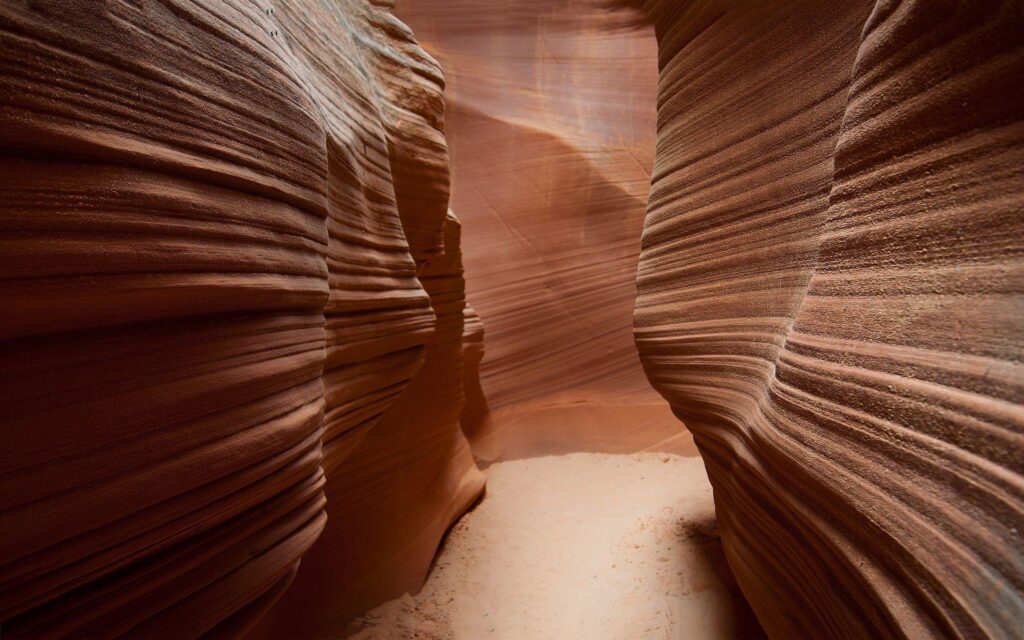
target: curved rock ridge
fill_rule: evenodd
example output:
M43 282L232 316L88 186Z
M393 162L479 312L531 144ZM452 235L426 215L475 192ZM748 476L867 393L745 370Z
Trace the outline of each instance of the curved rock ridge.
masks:
M5 636L80 637L240 635L272 604L295 576L300 559L325 529L325 491L331 516L322 547L389 532L361 549L364 563L405 553L404 573L423 572L444 528L483 486L457 422L461 404L462 281L453 222L446 222L448 184L440 69L384 4L359 1L175 2L163 3L16 2L0 5L0 161L4 175L0 240L0 408L4 453L0 460L0 620ZM334 564L330 580L343 585L366 576ZM355 500L346 490L357 484L365 489Z
M1019 638L1024 614L1024 408L1024 216L1024 84L1024 22L1018 2L869 2L650 2L644 7L657 29L660 61L658 146L638 276L635 334L647 375L691 430L709 471L728 558L758 617L772 637L895 638Z
M695 454L691 439L644 377L632 336L636 262L652 162L657 71L655 35L650 27L634 28L635 12L610 12L591 0L513 0L506 2L402 0L395 10L415 31L419 40L446 68L447 126L452 162L452 205L463 220L469 299L487 327L487 348L479 367L484 404L470 401L463 423L477 457L485 461L578 451L631 452L646 449Z
M460 225L450 211L444 229L445 251L420 267L419 277L430 296L438 327L427 342L424 366L360 442L344 464L328 472L327 507L330 525L305 558L296 581L278 604L255 629L252 637L326 637L337 634L356 615L386 600L420 588L440 540L451 523L482 493L483 479L458 424L463 402L463 379L462 360L465 300L459 243Z

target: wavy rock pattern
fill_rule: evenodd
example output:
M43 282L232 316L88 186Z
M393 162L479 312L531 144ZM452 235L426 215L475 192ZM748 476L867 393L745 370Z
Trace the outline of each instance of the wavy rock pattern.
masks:
M774 637L1018 637L1024 613L1024 364L1024 172L1024 19L1016 1L890 0L845 2L706 0L604 3L641 5L657 32L657 67L649 30L619 31L624 15L584 0L410 1L403 11L453 71L449 99L454 205L465 216L473 308L466 305L460 223L450 211L442 72L382 0L93 2L41 0L0 4L0 298L0 436L0 624L10 637L287 636L327 636L358 611L419 584L444 529L483 489L465 434L485 460L568 450L686 449L687 437L648 390L639 365L693 431L710 473L728 558L762 623ZM657 69L657 153L636 282L633 270L649 172ZM628 322L634 294L637 360Z
M452 522L479 496L484 484L458 423L463 402L462 369L457 365L462 358L465 297L459 246L460 226L454 215L449 213L444 234L445 252L420 268L420 277L437 315L437 328L427 343L425 364L342 466L328 472L327 505L330 526L306 557L294 585L255 630L254 637L326 637L337 634L351 618L377 604L420 587L442 536Z
M708 466L729 561L759 618L773 637L1018 638L1024 613L1024 456L1024 368L1021 363L1024 308L1024 121L1024 20L1015 2L903 1L840 3L651 2L645 8L657 27L661 64L658 147L638 278L635 336L649 377L691 429Z
M465 262L470 273L468 296L487 328L486 352L479 369L487 406L471 401L463 424L479 459L494 460L583 450L617 452L651 449L695 454L690 437L645 380L631 335L636 263L654 145L656 46L651 28L623 29L634 14L608 13L591 0L514 0L494 4L477 0L404 0L395 9L446 70L447 123L452 162L452 204L465 223Z
M176 637L239 634L279 596L325 525L325 490L332 520L318 549L389 530L389 536L360 547L364 562L415 546L404 572L425 571L424 549L435 546L446 524L483 486L458 425L461 396L462 283L454 222L446 222L448 181L439 69L384 6L353 0L331 3L280 0L257 5L246 2L13 2L0 5L0 159L4 180L0 220L0 350L0 410L4 448L0 470L0 622L8 636L152 636L173 628ZM304 574L330 569L339 584L365 575L315 565ZM357 499L344 500L353 482L367 488Z

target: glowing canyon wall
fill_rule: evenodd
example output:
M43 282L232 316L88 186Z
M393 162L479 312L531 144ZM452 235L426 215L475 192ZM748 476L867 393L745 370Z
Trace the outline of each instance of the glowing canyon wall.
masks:
M1024 616L1024 441L1024 344L1024 18L1019 3L987 1L774 2L653 0L643 7L656 27L659 46L658 146L639 269L635 333L646 372L692 431L707 465L730 565L766 630L776 638L832 637L839 638L1019 637Z
M451 151L452 205L464 221L464 253L468 273L467 296L486 327L485 353L480 366L480 383L488 405L472 411L463 423L477 457L485 461L576 451L630 452L645 449L695 454L691 437L645 379L632 336L636 265L654 152L658 53L652 27L638 24L636 12L609 9L591 0L445 0L402 0L394 9L446 71L446 131Z
M419 581L444 530L483 488L458 421L462 398L463 289L457 220L449 214L441 71L382 2L269 2L6 2L0 5L0 143L3 183L0 247L0 375L3 452L0 462L0 619L4 635L80 637L234 635L249 626L288 585L307 556L289 595L308 598L302 616L288 621L289 634L310 634L344 611L314 610L322 602L360 607L345 588L372 598Z
M729 562L765 628L775 637L1014 637L1024 616L1024 366L1024 19L1018 2L742 0L404 0L395 19L388 0L170 0L160 1L12 0L0 3L0 624L5 637L201 636L312 637L335 634L353 614L420 584L445 529L482 491L476 462L578 450L701 452L707 464Z

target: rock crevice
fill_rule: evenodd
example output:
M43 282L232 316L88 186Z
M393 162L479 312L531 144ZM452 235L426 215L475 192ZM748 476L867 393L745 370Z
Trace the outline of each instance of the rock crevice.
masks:
M560 452L701 451L711 481L725 554L767 633L778 638L1017 638L1024 615L1024 367L1021 363L1024 309L1024 19L1017 1L608 0L408 0L396 10L424 40L422 48L387 0L158 1L12 0L0 4L0 548L0 627L14 637L323 637L374 605L420 586L444 531L484 490L478 464Z

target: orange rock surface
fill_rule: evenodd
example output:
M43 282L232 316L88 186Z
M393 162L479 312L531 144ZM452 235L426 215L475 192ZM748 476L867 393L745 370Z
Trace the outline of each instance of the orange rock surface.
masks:
M692 431L708 467L729 562L763 625L774 638L1017 638L1024 618L1024 454L1024 368L1020 362L1024 322L1024 174L1024 18L1015 2L898 2L666 2L645 4L658 34L661 65L658 148L639 270L635 335L650 379Z
M390 0L168 0L161 2L11 0L0 5L0 629L5 637L324 637L370 606L420 586L443 533L484 489L477 463L574 451L702 453L710 477L726 556L761 623L773 638L1019 638L1024 612L1024 83L1024 12L1011 0L771 0L404 0L394 17Z
M479 375L489 413L475 408L463 423L477 457L486 461L576 451L629 452L646 449L694 454L691 438L644 378L632 336L636 265L654 147L657 68L656 45L651 27L636 27L636 13L609 10L592 1L513 0L506 2L403 0L395 9L446 71L446 129L452 158L452 205L464 222L464 257L468 273L467 296L487 327L485 351Z
M442 132L441 71L386 8L357 0L326 4L298 0L261 3L6 3L0 9L3 183L0 247L3 448L0 470L0 621L5 636L136 636L240 633L283 592L312 543L321 535L289 595L310 596L302 617L287 621L289 633L313 633L300 622L328 623L312 596L330 599L356 584L368 594L419 579L448 523L481 491L482 482L457 423L461 406L463 303L457 222L447 217L448 161Z

